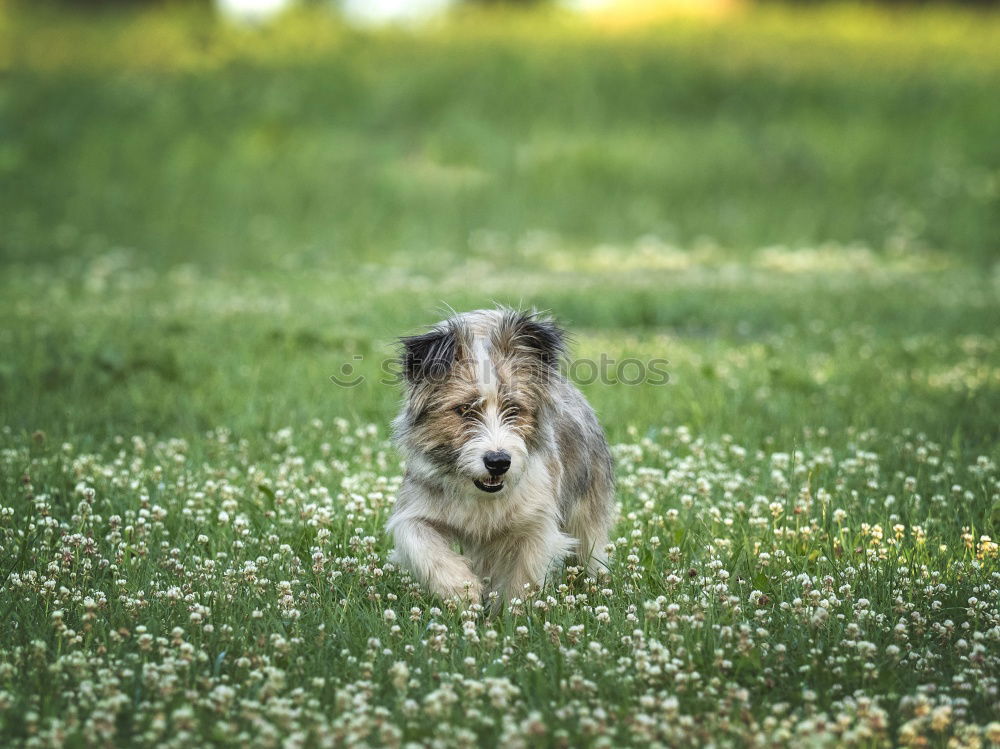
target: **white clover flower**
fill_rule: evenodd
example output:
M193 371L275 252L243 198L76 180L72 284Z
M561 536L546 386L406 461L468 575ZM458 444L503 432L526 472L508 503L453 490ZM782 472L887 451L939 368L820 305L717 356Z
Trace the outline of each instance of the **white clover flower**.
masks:
M395 661L389 670L391 681L394 687L400 691L404 691L407 687L410 676L410 671L406 662L402 661Z

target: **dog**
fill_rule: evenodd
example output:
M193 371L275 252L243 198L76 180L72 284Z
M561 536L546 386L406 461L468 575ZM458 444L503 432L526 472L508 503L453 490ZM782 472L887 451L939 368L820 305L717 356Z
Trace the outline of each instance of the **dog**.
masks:
M502 602L525 595L526 587L538 586L571 555L594 576L606 569L609 532L616 515L613 462L602 428L583 394L559 371L566 354L566 333L553 321L537 313L501 308L460 313L433 326L427 333L401 338L400 364L405 380L405 402L393 425L394 440L405 457L405 474L387 526L396 545L391 560L408 569L421 584L438 596L480 602L485 592L497 591Z

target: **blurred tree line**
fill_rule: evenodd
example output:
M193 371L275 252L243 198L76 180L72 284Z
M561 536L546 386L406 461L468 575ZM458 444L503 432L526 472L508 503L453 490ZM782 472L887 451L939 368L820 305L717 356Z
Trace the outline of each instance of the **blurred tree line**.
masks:
M184 5L198 5L211 6L215 0L40 0L21 0L28 4L39 4L46 3L51 5L84 8L92 8L104 6ZM1000 0L862 0L862 4L904 6L949 5L1000 6ZM456 3L464 3L470 5L501 5L520 6L539 5L553 2L553 0L455 0ZM327 5L335 8L338 0L292 0L297 3L316 6ZM831 0L776 0L791 5L818 5ZM774 0L759 0L763 2L771 2Z
M73 7L126 6L171 5L198 5L209 6L214 4L215 0L39 0L21 0L25 5L44 4ZM506 5L519 6L542 5L552 0L455 0L457 5L458 1L471 5ZM338 0L291 0L295 4L317 6L329 6L335 8L338 4Z

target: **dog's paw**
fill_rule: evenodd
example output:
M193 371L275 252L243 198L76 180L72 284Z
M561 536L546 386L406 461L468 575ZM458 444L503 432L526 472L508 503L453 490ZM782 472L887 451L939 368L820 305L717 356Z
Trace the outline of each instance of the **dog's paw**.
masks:
M483 587L481 582L471 576L466 579L451 578L450 580L442 580L435 586L435 593L446 599L457 600L464 604L481 603L483 595Z

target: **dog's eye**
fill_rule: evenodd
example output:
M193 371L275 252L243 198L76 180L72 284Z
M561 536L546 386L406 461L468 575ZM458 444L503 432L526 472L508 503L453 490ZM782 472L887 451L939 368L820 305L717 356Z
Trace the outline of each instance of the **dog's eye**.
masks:
M459 415L463 417L468 416L472 412L474 407L473 404L467 404L469 403L456 406L453 410Z
M508 416L517 418L520 415L521 411L520 407L516 405L511 405L506 408L506 412Z

